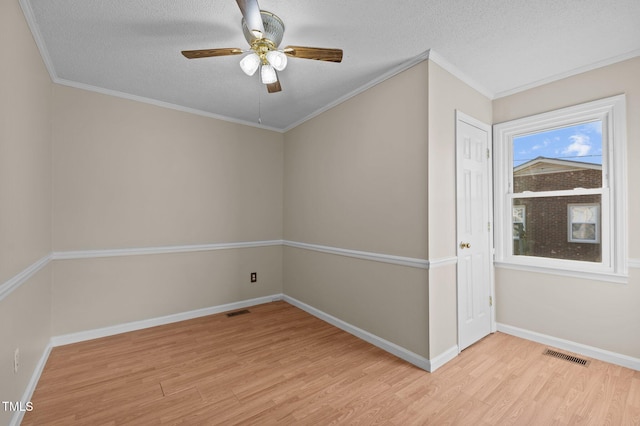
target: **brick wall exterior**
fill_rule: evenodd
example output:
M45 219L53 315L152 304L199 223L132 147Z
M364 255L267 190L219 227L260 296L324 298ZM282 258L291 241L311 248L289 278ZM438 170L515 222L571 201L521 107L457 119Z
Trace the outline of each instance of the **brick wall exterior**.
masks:
M525 232L520 240L514 239L514 254L519 254L533 256L597 262L601 261L601 244L568 242L568 204L595 204L600 205L600 195L585 195L582 196L530 198L514 200L514 205L526 205ZM544 174L518 176L514 176L514 192L558 190L578 188L594 188L601 187L602 174L600 170L583 169L583 170Z
M526 190L536 192L554 190L564 190L578 188L599 188L602 184L602 170L584 169L580 170L554 173L514 176L514 193L522 192Z

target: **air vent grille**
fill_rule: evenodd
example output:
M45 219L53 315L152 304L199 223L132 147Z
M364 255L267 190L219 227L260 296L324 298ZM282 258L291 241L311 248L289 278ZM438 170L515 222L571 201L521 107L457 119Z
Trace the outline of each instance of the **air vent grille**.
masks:
M589 365L590 361L581 358L566 354L550 349L546 349L543 353L543 355L551 356L557 358L561 359L580 365L585 366L585 367Z
M244 310L233 311L235 312L230 312L226 314L228 317L232 317L236 316L250 313L250 311L246 309L242 309Z

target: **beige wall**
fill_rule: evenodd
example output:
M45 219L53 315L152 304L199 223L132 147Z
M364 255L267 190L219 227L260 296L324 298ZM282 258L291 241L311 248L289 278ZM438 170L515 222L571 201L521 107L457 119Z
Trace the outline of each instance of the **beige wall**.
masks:
M637 269L631 269L628 284L618 284L502 269L496 270L496 286L497 318L498 322L615 352L640 359L640 340L638 336L640 288L640 276ZM640 194L635 186L640 180L640 168L634 166L640 162L640 85L640 58L636 58L551 83L494 101L494 122L497 123L615 95L625 93L627 102L627 143L629 242L629 256L637 262L640 257L640 244L635 236L640 235L640 225L636 219L640 216Z
M0 286L51 252L51 177L50 100L51 82L24 19L17 0L0 2L0 50L3 56L0 76ZM0 301L0 401L19 401L50 337L51 270L49 265L32 276L19 288ZM21 367L16 375L13 371L13 356L15 348L20 348ZM8 424L11 414L0 408L0 424Z
M428 350L428 326L429 316L427 285L428 275L426 270L324 253L290 247L284 247L285 264L284 271L285 294L350 324L427 358Z
M489 124L492 118L491 101L433 62L421 63L285 134L285 239L300 242L424 259L437 260L456 256L455 187L455 111L459 110ZM456 272L454 262L428 271L345 258L288 247L285 251L284 293L430 359L442 354L457 344Z
M427 101L428 64L424 62L356 96L285 134L285 200L284 207L285 239L298 242L423 259L428 257L427 212ZM287 246L284 253L284 293L290 296L428 358L428 323L427 270L325 254Z
M54 91L54 251L146 247L282 239L282 180L283 136L279 133L231 123L55 84Z
M282 239L283 136L279 133L226 122L78 89L55 85L54 90L53 162L54 184L54 251L115 249L261 241ZM183 312L282 292L282 248L278 246L185 253L55 261L52 332L57 335ZM258 273L258 283L249 284L250 271Z
M265 247L186 253L162 254L70 260L59 260L54 263L54 289L52 297L52 334L56 336L143 320L282 293L282 246ZM250 283L250 273L258 271L258 283Z
M2 3L1 20L2 36L0 40L4 59L0 72L0 84L3 92L0 98L0 149L0 249L0 282L6 281L48 253L51 248L51 168L50 164L51 150L50 128L51 116L51 105L50 100L51 82L22 14L17 0Z
M434 62L429 62L429 134L428 179L429 183L428 198L429 210L428 214L429 258L433 260L455 258L456 252L456 110L460 111L490 125L492 117L492 108L491 101ZM429 297L430 359L457 345L457 276L455 263L430 268L429 273Z
M456 161L456 126L455 115L458 110L486 124L491 124L492 116L492 105L490 100L435 63L429 61L429 189L428 193L429 205L429 254L431 259L445 258L456 255Z
M296 241L423 259L427 257L426 213L427 103L427 62L418 65L366 91L290 131L285 134L285 239Z

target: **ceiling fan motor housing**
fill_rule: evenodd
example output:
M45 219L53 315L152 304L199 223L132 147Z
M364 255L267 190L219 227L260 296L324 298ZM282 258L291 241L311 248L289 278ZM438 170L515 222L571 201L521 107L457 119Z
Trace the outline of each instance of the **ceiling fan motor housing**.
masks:
M267 11L261 10L260 12L265 32L263 37L272 42L276 47L280 45L284 34L284 23L279 17L272 13ZM245 19L243 18L241 22L242 24L242 28L245 38L250 45L257 39L247 26Z

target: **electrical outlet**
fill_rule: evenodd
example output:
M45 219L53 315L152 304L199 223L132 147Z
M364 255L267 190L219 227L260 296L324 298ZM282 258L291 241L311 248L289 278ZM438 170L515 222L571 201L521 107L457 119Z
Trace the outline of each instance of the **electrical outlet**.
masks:
M256 272L252 272L250 276L250 282L253 283L257 282L257 274Z
M14 373L17 373L19 369L20 361L20 357L19 348L16 348L14 352Z

